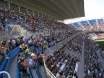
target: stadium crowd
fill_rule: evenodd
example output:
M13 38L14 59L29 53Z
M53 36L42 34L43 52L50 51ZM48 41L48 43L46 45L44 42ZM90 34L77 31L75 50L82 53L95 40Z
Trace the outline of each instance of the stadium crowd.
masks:
M49 47L49 49L52 45L53 46L61 41L66 38L71 36L70 33L66 32L61 33L63 32L59 33L51 34L50 36L46 36L43 34L44 35L41 34L35 38L34 39L32 35L29 39L26 40L24 37L13 38L9 40L4 41L1 43L0 44L0 52L1 60L0 58L1 62L5 56L6 58L6 54L12 50L16 47L20 45L21 51L23 48L23 50L33 45L37 46L41 46L41 45L45 47L43 48Z
M66 52L62 50L63 47L59 49L53 53L53 55L48 56L46 60L46 64L49 69L56 77L57 78L68 78L66 77L71 78L72 78L75 73L74 72L75 67L76 63L77 61L78 63L78 61L77 57L69 55L71 54L69 53L70 54L64 53ZM76 74L75 76L77 76Z
M66 44L56 51L51 55L47 57L46 62L47 67L49 68L52 73L57 77L55 78L62 78L60 77L65 78L72 78L74 76L77 78L77 72L73 71L75 70L75 66L78 61L79 63L79 60L77 56L71 55L69 54L71 53L66 53L64 50L64 49L66 46L68 50L71 51L72 49L72 52L80 53L81 55L81 46L82 42L81 42L82 38L82 34L80 34L76 36ZM80 45L79 47L77 44L77 47L75 43L74 45L73 42L79 43ZM79 40L80 38L81 40Z
M35 17L28 15L27 15L23 13L17 13L16 11L12 10L7 10L3 8L0 8L0 30L2 30L4 26L3 27L4 23L6 24L11 22L9 21L12 20L13 20L20 24L24 24L29 27L32 27L33 30L35 26L36 29L38 27L40 30L41 28L39 28L41 26L39 25L43 25L44 22L44 26L48 28L49 29L60 29L65 28L66 30L68 26L62 23L57 22L55 21L49 20L45 18L36 17L34 16ZM46 43L48 42L48 47L50 47L61 41L67 37L72 35L69 35L69 32L65 32L64 34L63 32L61 33L51 34L51 35L47 37L43 36L40 36L36 39L30 38L29 42L28 40L28 44L29 46L35 43L32 42L34 42L38 44L42 44L39 42ZM0 51L1 61L5 56L6 58L6 54L10 51L12 50L17 46L21 44L22 45L24 45L26 42L23 36L23 38L21 37L17 37L19 38L13 38L9 40L4 41L0 43ZM75 33L76 32L73 28L69 27L70 31L70 32L73 31L72 33ZM4 17L4 15L3 13L5 13L5 20ZM5 21L6 22L2 21L4 18ZM27 46L26 44L25 46Z
M59 29L57 30L65 29L65 30L69 29L69 30L65 32L62 32L52 33L48 36L45 36L45 34L41 34L35 38L34 39L32 35L30 38L26 39L24 37L12 38L9 40L4 41L0 43L0 64L1 64L3 59L5 58L9 59L9 56L8 58L7 53L14 49L15 47L19 46L21 50L21 52L25 51L26 56L21 56L19 53L17 60L18 60L19 70L25 72L27 75L28 73L28 67L27 69L28 64L33 67L34 69L36 66L36 60L38 55L40 55L40 58L38 59L40 62L41 64L41 57L44 56L43 52L48 48L49 48L60 42L68 37L69 37L78 32L78 31L74 29L69 26L69 27L66 25L62 23L61 23L51 20L44 18L28 15L27 15L23 13L19 13L14 10L8 10L10 11L5 10L5 14L5 18L6 24L11 22L11 20L16 21L18 25L19 24L23 25L29 30L35 32L46 29L50 30L54 30ZM63 78L65 77L72 78L74 74L77 78L77 74L74 71L76 63L80 60L75 56L70 55L70 53L67 54L64 50L63 52L63 47L61 47L61 48L54 52L53 55L48 56L46 62L47 67L48 67L53 74L58 78L63 77ZM84 70L84 74L85 78L104 78L104 69L102 66L101 62L100 62L96 52L95 45L92 41L86 38L84 39L85 45L85 55ZM81 54L81 47L83 40L83 36L84 35L80 34L79 35L75 37L67 43L64 47L66 47L74 52ZM2 12L1 14L0 12L0 30L1 32L4 24L4 22L2 22L3 16ZM42 53L38 52L36 49L41 46L43 50ZM32 46L33 46L37 47L32 51L28 48ZM26 61L28 57L30 54L29 63ZM4 10L4 9L1 8L1 10ZM70 32L67 32L69 31L70 29Z
M71 40L70 41L67 45L67 49L71 51L71 49L73 53L74 52L80 54L81 54L81 49L82 51L81 47L83 39L82 34L79 34L76 36Z
M27 29L32 31L35 32L41 30L42 32L45 28L45 30L50 30L48 29L53 30L59 29L60 30L65 29L65 30L69 28L71 32L72 31L75 30L71 27L66 25L67 24L62 23L52 20L47 19L47 18L35 16L28 15L24 13L19 13L12 9L11 10L7 10L1 7L0 10L3 11L4 11L5 15L5 23L8 23L6 24L11 23L11 19L13 23L14 20L17 24L21 24L21 25L26 27ZM1 17L3 17L3 15L1 12Z
M87 38L84 39L85 45L85 50L84 48L85 52L85 55L84 53L85 57L84 67L84 71L85 75L84 73L85 78L104 78L104 69L100 61L96 52L96 44L91 40Z

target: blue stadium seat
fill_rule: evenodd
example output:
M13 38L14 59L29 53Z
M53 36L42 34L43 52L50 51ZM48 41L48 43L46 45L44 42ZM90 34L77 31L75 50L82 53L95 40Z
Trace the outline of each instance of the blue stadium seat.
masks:
M79 22L74 22L76 23L72 23L77 27L79 27L81 26L77 23Z
M81 21L80 23L84 26L90 26L88 22L86 21Z
M19 71L18 67L18 63L17 61L17 66L16 73L17 77L15 78L22 78L22 75L23 73ZM31 68L29 68L30 76L30 78L34 78L31 71ZM33 51L35 47L33 46L31 46L30 49L30 51ZM26 53L24 52L20 53L20 55L22 56ZM21 76L18 76L19 75Z
M17 56L16 55L20 50L20 48L18 46L16 49L15 47L15 51L14 49L9 56L9 59L8 60L5 68L4 71L8 71L9 66L11 61L13 58L13 57ZM6 76L7 75L3 74L3 78L6 78Z
M96 20L94 18L93 20L89 20L89 23L92 25L96 23Z

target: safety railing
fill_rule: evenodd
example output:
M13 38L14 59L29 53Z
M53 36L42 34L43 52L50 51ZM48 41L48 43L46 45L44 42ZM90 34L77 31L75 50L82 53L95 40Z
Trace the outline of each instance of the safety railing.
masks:
M45 71L47 78L56 78L52 73L47 67L45 63L45 58L43 58L44 65Z
M7 31L1 31L0 34L1 32L0 37L0 42L8 39L10 36L7 35L11 32Z
M9 31L0 31L0 42L6 40L16 37L21 36L21 30L18 28L14 28L14 30L12 31L7 30Z

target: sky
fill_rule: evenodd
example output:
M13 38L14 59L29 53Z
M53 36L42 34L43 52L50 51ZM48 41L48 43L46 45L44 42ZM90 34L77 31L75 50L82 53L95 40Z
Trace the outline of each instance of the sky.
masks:
M100 18L98 17L104 17L104 0L84 0L84 4L85 12L85 17L88 18L98 18L96 17Z
M73 19L69 20L70 19L65 20L64 22L67 24L71 22L78 21L79 20L83 20L97 18L102 18L103 17L104 19L104 0L84 0L84 5L85 17L78 18L76 19L77 18Z

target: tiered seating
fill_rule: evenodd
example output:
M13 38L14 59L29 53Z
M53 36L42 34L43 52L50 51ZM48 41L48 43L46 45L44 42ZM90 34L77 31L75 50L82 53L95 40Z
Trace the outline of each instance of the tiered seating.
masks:
M96 20L94 18L93 20L89 20L89 23L92 25L96 24Z
M96 47L95 43L91 40L90 40L87 38L85 38L84 42L85 40L85 57L84 55L85 59L84 66L84 71L85 69L84 74L85 78L89 77L90 78L103 78L104 76L104 68L103 68L99 58L97 54Z
M20 48L18 47L14 49L14 50L7 54L7 56L11 57L8 59L5 58L2 63L0 68L2 69L0 71L4 71L2 70L7 71L8 71L9 65L10 65L10 61L11 61L14 56L15 58L15 56L20 50ZM3 78L5 78L5 75L3 75Z
M18 68L18 59L17 62L17 67L16 74L16 78L24 78L22 77L23 73L24 72L20 72ZM32 72L31 71L31 67L28 67L30 76L30 78L34 78ZM30 49L30 51L33 51L35 47L33 46L31 46ZM23 53L20 53L20 57L21 56L25 55L25 52L21 52ZM27 61L29 61L29 58L27 58Z
M86 21L82 21L80 22L83 26L87 27L85 26L90 26L88 22Z
M74 22L76 23L72 23L77 27L79 27L81 26L77 23L79 22Z
M68 78L72 77L73 77L75 66L78 61L77 57L73 56L71 56L69 52L69 54L66 54L62 49L62 47L60 50L59 48L57 52L56 50L53 54L53 55L48 56L46 60L46 64L49 69L56 77L56 78L60 78L63 77L65 78L70 77ZM66 47L65 45L63 48Z
M8 12L7 10L5 16L6 14L5 18L6 16L5 20L6 18L6 23L9 24L21 24L23 27L29 29L27 30L36 31L41 31L49 29L50 30L54 30L59 29L57 30L65 29L69 29L72 27L68 27L66 24L62 23L47 19L48 18L42 18L35 16L28 15L21 13L19 13L13 10L9 10ZM76 30L72 29L70 29L74 31Z
M81 54L82 47L81 49L81 47L83 39L82 34L80 34L78 35L71 40L67 45L67 49L74 52L74 53Z
M104 23L103 19L97 19L98 25L99 25L99 29L97 30L102 31L103 31L104 27Z

